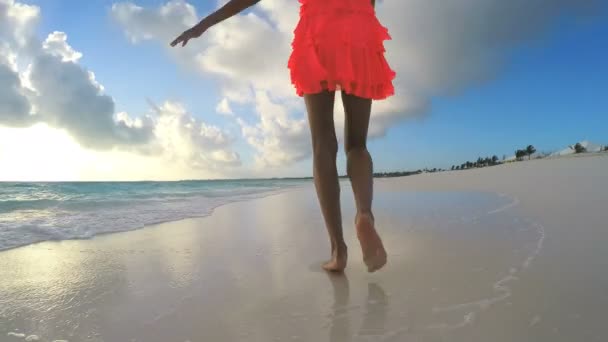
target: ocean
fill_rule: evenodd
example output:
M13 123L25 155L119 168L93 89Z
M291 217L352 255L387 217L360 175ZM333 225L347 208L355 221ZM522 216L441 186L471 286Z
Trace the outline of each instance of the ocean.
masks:
M176 182L54 182L28 183L0 182L0 251L47 240L86 239L102 234L138 229L148 225L210 215L214 208L228 203L261 197L310 183L309 179L277 179L271 180L180 181Z

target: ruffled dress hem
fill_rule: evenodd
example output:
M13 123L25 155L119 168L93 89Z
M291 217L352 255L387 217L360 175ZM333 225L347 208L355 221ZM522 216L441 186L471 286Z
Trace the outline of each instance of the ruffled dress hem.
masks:
M359 97L380 100L394 95L393 79L397 75L390 67L384 56L385 50L383 42L391 39L387 29L381 25L369 0L301 0L300 19L294 31L294 38L288 64L292 84L295 88L298 96L306 94L315 94L325 90L335 91L339 90Z

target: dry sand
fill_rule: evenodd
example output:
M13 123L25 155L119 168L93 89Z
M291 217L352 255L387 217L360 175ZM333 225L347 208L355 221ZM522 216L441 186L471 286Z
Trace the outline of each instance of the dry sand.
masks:
M350 259L344 276L331 276L321 271L319 265L328 255L328 243L312 186L260 199L221 206L210 217L162 224L137 231L101 236L85 241L44 242L0 253L0 341L105 341L109 342L260 341L542 341L607 341L608 265L608 157L600 156L529 161L482 169L422 175L376 181L375 216L389 253L389 264L378 273L366 274L353 230L353 199L347 183L343 183L343 214Z

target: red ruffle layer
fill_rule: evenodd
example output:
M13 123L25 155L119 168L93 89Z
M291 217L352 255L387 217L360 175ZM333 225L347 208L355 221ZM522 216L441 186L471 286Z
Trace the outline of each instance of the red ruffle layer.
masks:
M361 97L379 100L395 94L392 82L396 75L385 60L383 41L391 39L387 29L381 25L376 16L370 0L299 0L301 4L300 13L300 21L295 29L291 55L288 62L292 82L298 95L320 93L323 89L338 90Z

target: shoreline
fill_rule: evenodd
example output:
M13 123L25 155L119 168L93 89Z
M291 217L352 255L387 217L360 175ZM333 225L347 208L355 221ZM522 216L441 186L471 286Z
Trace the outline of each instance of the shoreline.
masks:
M298 190L305 187L307 185L297 185L286 188L270 190L255 194L255 197L249 198L243 198L231 199L223 203L218 204L209 208L207 213L199 216L194 216L177 219L170 219L166 221L162 221L146 224L145 225L132 228L127 228L123 230L100 232L94 234L89 237L60 239L47 239L24 244L6 248L0 248L0 255L4 252L16 249L49 242L76 241L88 241L102 236L125 233L150 228L161 225L174 222L179 222L184 220L203 219L212 215L215 210L223 206L245 201L251 201L264 198L266 197L279 195L285 192Z
M186 217L174 220L161 221L143 225L139 227L129 228L122 230L97 233L89 237L81 238L55 239L43 240L7 248L4 249L0 248L0 255L4 252L20 248L47 242L76 241L85 241L94 239L99 236L117 234L146 229L169 223L195 219L203 219L212 215L217 208L234 203L245 201L251 201L277 195L286 192L300 190L310 186L310 184L301 184L282 189L270 190L256 195L256 197L232 200L210 207L208 213L200 216ZM598 152L596 153L585 153L543 158L505 163L498 165L488 167L465 169L467 170L446 170L439 172L422 173L408 176L386 177L374 177L374 184L378 187L382 187L382 191L391 191L390 187L385 187L383 182L392 182L396 180L411 179L411 183L415 181L417 177L425 177L444 174L457 174L465 171L470 172L516 166L523 163L566 160L573 158L600 158L604 157L608 158L608 152ZM450 191L467 191L456 186L456 187L437 188L432 186L422 186L417 190L429 192L439 192ZM473 192L491 193L513 195L508 192L502 192L498 190L488 190L483 188L479 188ZM348 178L339 178L340 183L348 183Z

